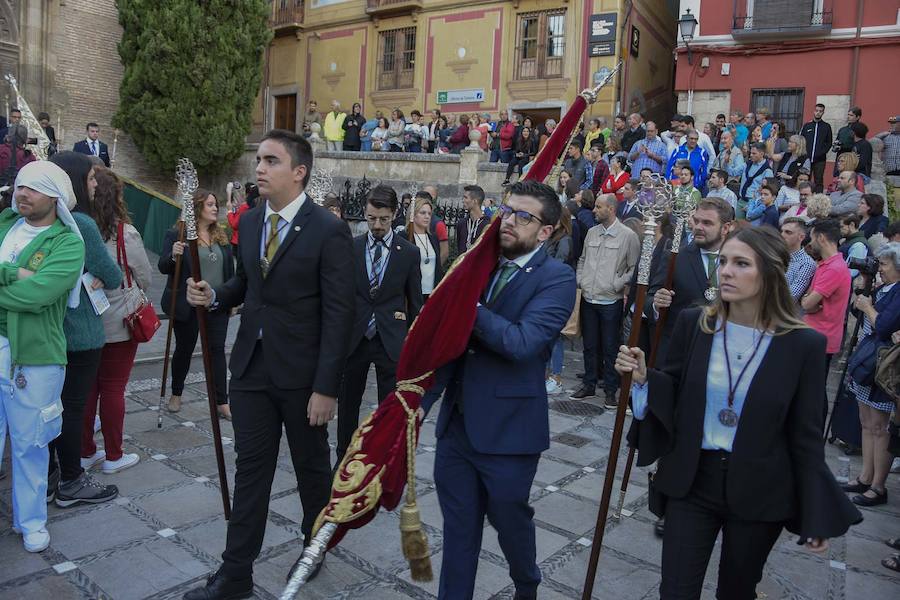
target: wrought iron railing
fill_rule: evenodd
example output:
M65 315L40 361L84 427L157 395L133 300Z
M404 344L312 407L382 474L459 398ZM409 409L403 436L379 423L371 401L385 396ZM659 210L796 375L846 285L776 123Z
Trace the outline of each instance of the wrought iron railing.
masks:
M304 4L303 0L275 0L272 4L272 13L270 19L270 26L275 27L302 23L304 14Z

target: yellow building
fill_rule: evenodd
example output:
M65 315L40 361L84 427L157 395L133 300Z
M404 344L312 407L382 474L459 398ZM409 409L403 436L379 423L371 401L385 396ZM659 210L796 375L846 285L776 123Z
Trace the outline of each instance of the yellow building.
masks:
M673 108L673 51L677 29L676 2L666 0L273 0L271 21L275 36L267 52L264 88L253 120L257 132L273 127L299 130L308 99L317 100L320 112L328 111L333 98L347 111L358 101L369 118L379 109L387 116L393 108L426 114L436 108L447 114L491 113L492 118L508 109L540 119L561 117L579 91L590 86L622 58L626 65L613 85L607 87L588 114L610 116L619 111L639 110L649 118L667 119Z

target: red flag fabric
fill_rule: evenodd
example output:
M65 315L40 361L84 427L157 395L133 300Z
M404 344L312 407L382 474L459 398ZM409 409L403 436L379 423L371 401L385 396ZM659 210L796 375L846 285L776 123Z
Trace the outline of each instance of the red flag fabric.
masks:
M327 521L339 525L328 546L336 546L348 530L361 527L373 519L379 506L392 511L403 497L404 485L414 485L414 475L409 468L408 455L414 451L417 442L418 424L415 414L425 393L433 383L435 370L459 357L466 349L476 316L477 303L496 265L500 253L499 240L500 220L495 218L471 248L457 260L431 295L407 335L397 367L397 387L358 428L335 476L330 500L317 519L313 534ZM554 165L587 106L585 99L579 96L556 128L526 175L526 179L543 181Z

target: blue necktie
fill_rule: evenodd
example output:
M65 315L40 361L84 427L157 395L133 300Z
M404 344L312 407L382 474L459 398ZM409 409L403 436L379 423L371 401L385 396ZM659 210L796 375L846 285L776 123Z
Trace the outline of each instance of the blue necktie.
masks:
M96 156L98 156L97 150L96 141L92 141L91 144L92 154Z

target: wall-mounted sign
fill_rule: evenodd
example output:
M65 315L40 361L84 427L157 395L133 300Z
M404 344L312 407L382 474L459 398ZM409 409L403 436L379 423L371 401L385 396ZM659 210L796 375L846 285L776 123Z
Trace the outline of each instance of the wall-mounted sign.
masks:
M605 13L590 16L590 26L588 50L588 55L591 57L615 55L617 24L617 13Z
M484 99L484 88L477 89L464 89L440 91L437 92L437 104L470 103L476 102L481 103Z
M633 25L631 29L630 44L630 54L634 57L638 57L639 53L640 37L640 30Z

